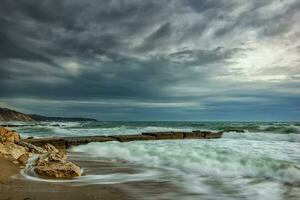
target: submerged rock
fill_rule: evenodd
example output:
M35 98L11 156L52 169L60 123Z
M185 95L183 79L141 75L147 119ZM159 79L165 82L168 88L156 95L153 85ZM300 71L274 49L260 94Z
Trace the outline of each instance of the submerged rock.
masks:
M8 128L0 127L0 142L9 142L16 143L20 141L20 136L16 131L7 129Z

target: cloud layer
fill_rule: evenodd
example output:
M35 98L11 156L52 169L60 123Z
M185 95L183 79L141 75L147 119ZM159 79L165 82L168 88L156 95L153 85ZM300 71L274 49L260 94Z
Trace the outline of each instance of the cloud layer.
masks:
M168 0L156 1L134 0L112 0L108 1L86 0L49 0L37 1L15 0L2 0L0 10L0 89L0 104L30 112L34 112L52 115L80 115L109 120L242 120L293 120L300 119L300 20L300 2L296 0L259 0L251 1L231 0L227 1L211 0L186 0L178 1Z

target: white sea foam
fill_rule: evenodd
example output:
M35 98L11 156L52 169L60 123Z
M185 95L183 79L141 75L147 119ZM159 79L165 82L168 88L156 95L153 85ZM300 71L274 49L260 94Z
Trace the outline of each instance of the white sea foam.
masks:
M293 143L276 141L239 140L225 139L218 140L201 140L161 141L133 142L127 143L108 142L110 143L93 143L72 148L72 152L84 152L88 154L92 157L101 157L121 159L147 167L159 168L170 171L172 176L168 178L176 183L176 184L190 192L200 194L217 194L222 197L222 191L218 191L221 187L226 187L230 190L235 191L241 195L246 195L248 191L252 197L256 196L256 199L262 199L267 194L251 182L258 180L258 184L280 188L281 184L300 185L300 171L299 167L300 153L300 147L299 143ZM236 180L247 180L242 185L241 181L237 182ZM218 182L217 185L209 182ZM266 188L266 190L271 190L271 188Z

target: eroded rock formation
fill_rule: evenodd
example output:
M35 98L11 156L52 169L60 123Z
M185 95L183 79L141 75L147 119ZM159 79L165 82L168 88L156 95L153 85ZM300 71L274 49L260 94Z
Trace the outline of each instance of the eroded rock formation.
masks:
M47 144L43 147L39 147L29 143L25 142L20 142L20 136L17 132L7 129L3 127L0 127L0 157L6 158L10 158L13 162L18 164L25 165L32 154L39 154L38 158L35 162L34 171L39 175L44 177L59 178L70 178L82 175L80 167L71 162L67 160L67 156L65 152L57 149L51 144Z

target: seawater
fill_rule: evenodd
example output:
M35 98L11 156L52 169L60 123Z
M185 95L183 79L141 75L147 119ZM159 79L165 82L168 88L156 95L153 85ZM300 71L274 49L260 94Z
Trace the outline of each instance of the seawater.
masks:
M110 184L149 181L160 183L170 183L179 189L167 193L162 199L273 199L300 199L300 123L294 122L94 122L50 123L46 122L39 125L28 127L16 127L22 136L46 137L53 136L107 135L118 134L135 134L152 131L165 131L218 130L243 129L245 133L231 132L224 133L222 139L206 140L174 140L152 141L140 141L125 143L112 142L102 143L92 143L75 147L69 150L73 161L88 160L95 162L105 159L113 163L126 163L139 170L135 173L120 172L122 173L101 174L101 168L92 171L87 168L84 176L67 182L78 184ZM152 198L146 196L146 200Z

